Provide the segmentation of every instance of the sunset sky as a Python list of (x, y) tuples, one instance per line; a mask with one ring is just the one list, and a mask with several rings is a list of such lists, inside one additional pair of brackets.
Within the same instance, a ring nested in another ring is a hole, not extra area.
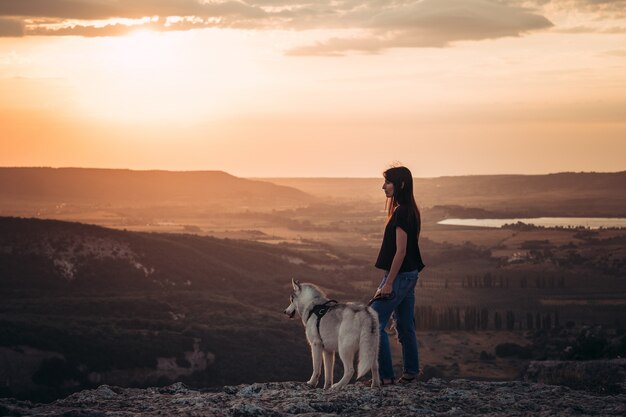
[(532, 174), (567, 171), (618, 171), (626, 169), (626, 0), (241, 0), (0, 0), (0, 166), (34, 166), (190, 170), (224, 170), (237, 176), (376, 176), (395, 160), (410, 166), (415, 176), (515, 173)]

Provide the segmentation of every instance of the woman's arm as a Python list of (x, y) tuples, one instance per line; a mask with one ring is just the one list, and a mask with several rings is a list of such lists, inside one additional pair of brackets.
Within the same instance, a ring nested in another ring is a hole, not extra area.
[(384, 286), (377, 291), (384, 295), (392, 293), (392, 286), (395, 279), (400, 269), (406, 254), (407, 238), (407, 234), (401, 227), (396, 227), (396, 251)]

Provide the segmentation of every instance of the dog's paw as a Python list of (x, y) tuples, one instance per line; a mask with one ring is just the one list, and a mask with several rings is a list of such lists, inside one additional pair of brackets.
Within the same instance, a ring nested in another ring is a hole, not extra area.
[(340, 390), (344, 386), (339, 383), (334, 383), (328, 390), (332, 392)]
[(306, 382), (306, 384), (312, 388), (316, 388), (318, 384), (318, 381), (316, 380), (312, 380), (312, 379)]

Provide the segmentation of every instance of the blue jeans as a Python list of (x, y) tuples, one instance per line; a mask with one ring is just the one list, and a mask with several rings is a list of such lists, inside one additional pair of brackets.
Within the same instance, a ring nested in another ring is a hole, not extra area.
[[(393, 284), (394, 297), (390, 299), (378, 300), (372, 303), (372, 308), (378, 313), (380, 326), (379, 371), (381, 379), (390, 380), (394, 379), (394, 375), (389, 339), (385, 329), (393, 312), (395, 316), (398, 339), (402, 346), (403, 364), (404, 372), (416, 375), (419, 373), (419, 365), (417, 341), (416, 337), (414, 316), (415, 296), (414, 292), (418, 277), (418, 272), (416, 271), (399, 272)], [(383, 286), (387, 278), (388, 271), (383, 278), (379, 288)]]

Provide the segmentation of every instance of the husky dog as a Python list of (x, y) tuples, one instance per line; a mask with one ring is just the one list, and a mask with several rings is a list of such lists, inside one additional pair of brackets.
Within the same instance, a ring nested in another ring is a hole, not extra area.
[[(370, 370), (372, 377), (371, 388), (380, 386), (378, 366), (379, 336), (379, 326), (377, 313), (371, 308), (360, 304), (351, 303), (341, 304), (327, 298), (320, 288), (310, 283), (300, 283), (296, 280), (292, 280), (293, 292), (290, 297), (290, 304), (284, 312), (291, 318), (298, 312), (305, 327), (305, 333), (311, 349), (313, 372), (308, 384), (313, 387), (317, 386), (321, 373), (322, 357), (324, 365), (325, 388), (335, 390), (344, 387), (351, 379), (354, 373), (354, 360), (357, 350), (359, 354), (357, 380)], [(344, 368), (344, 374), (340, 381), (333, 385), (333, 373), (335, 352), (338, 352)]]

